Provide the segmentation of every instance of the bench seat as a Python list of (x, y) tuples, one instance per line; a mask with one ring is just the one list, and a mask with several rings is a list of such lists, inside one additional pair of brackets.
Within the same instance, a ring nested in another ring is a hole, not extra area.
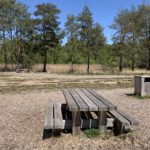
[(134, 118), (120, 110), (109, 110), (108, 113), (113, 117), (115, 121), (114, 122), (114, 131), (116, 135), (122, 134), (125, 130), (125, 128), (130, 126), (133, 125), (139, 125), (139, 122)]
[(52, 133), (52, 131), (59, 130), (61, 130), (63, 127), (63, 119), (61, 109), (61, 103), (52, 101), (51, 99), (48, 104), (48, 106), (46, 112), (45, 120), (44, 124), (43, 139), (50, 137)]

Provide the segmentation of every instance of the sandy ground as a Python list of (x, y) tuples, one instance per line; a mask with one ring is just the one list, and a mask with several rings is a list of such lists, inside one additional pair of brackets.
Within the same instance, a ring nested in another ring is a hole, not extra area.
[(47, 91), (57, 89), (69, 88), (74, 87), (72, 88), (79, 87), (88, 87), (100, 89), (106, 87), (104, 88), (110, 89), (118, 87), (124, 88), (122, 87), (132, 87), (133, 85), (133, 76), (129, 75), (61, 75), (46, 73), (17, 73), (9, 72), (7, 73), (0, 73), (0, 93), (10, 93), (10, 92), (14, 94), (17, 93), (27, 91), (29, 92), (34, 90), (45, 91), (47, 88)]
[(58, 101), (65, 102), (62, 91), (61, 90), (41, 91), (33, 91), (14, 94), (6, 93), (0, 93), (0, 150), (47, 150), (73, 150), (71, 149), (80, 150), (126, 150), (130, 149), (143, 150), (149, 150), (150, 148), (150, 112), (150, 99), (146, 99), (140, 100), (131, 96), (125, 94), (133, 94), (133, 88), (128, 88), (126, 89), (99, 90), (96, 91), (111, 101), (111, 102), (115, 104), (120, 108), (131, 115), (137, 118), (140, 123), (139, 127), (134, 128), (134, 132), (123, 137), (116, 137), (112, 136), (107, 139), (105, 138), (99, 138), (89, 139), (82, 134), (78, 136), (72, 136), (70, 133), (66, 134), (63, 133), (61, 137), (58, 138), (54, 137), (47, 139), (43, 141), (42, 138), (44, 119), (46, 109), (49, 99), (57, 99)]

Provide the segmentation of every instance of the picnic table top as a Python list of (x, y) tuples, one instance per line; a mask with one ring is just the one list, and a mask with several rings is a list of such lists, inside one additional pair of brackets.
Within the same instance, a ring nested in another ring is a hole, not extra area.
[(107, 100), (103, 97), (96, 93), (94, 90), (90, 89), (81, 88), (79, 89), (64, 89), (63, 92), (67, 103), (70, 111), (108, 111), (110, 109), (116, 109), (116, 106), (111, 103), (111, 102)]

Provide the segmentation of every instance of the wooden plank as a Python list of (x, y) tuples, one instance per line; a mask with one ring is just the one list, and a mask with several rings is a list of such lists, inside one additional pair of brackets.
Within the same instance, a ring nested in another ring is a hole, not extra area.
[[(94, 128), (98, 128), (98, 119), (86, 119), (88, 120), (81, 119), (81, 122), (79, 130), (82, 128), (83, 129)], [(63, 120), (63, 129), (72, 129), (72, 120)]]
[[(98, 128), (99, 126), (99, 120), (97, 119), (81, 119), (81, 125), (79, 129), (79, 131), (81, 127), (83, 129), (94, 128)], [(72, 120), (63, 120), (63, 128), (61, 129), (72, 129)], [(113, 127), (113, 118), (109, 118), (108, 122), (110, 123), (107, 123), (106, 127)]]
[(54, 129), (62, 129), (63, 125), (63, 122), (61, 108), (61, 103), (57, 102), (55, 102), (54, 105)]
[(62, 129), (72, 129), (72, 120), (63, 120), (63, 125)]
[(98, 128), (98, 119), (88, 119), (86, 120), (82, 119), (81, 122), (81, 128), (84, 129), (94, 128)]
[(89, 112), (87, 112), (88, 118), (93, 119), (98, 119), (98, 115), (94, 112), (87, 111)]
[(69, 107), (69, 110), (72, 111), (78, 111), (79, 108), (75, 101), (70, 93), (68, 89), (64, 89), (63, 92), (66, 100)]
[[(93, 112), (87, 111), (89, 112), (85, 112), (87, 113), (88, 119), (87, 118), (85, 122), (83, 119), (83, 127), (85, 123), (86, 124), (88, 125), (88, 129), (89, 128), (97, 127), (98, 129), (98, 123), (99, 121), (97, 115)], [(88, 122), (89, 122), (89, 123), (88, 124)]]
[(105, 126), (110, 127), (112, 128), (114, 123), (114, 118), (107, 118), (107, 125)]
[(99, 111), (104, 110), (106, 110), (104, 111), (108, 110), (108, 107), (104, 104), (98, 99), (90, 93), (85, 89), (81, 89), (86, 96), (89, 97), (90, 100), (92, 101), (98, 106), (99, 110)]
[(99, 119), (99, 131), (102, 133), (106, 131), (107, 125), (107, 116), (106, 111), (101, 111), (98, 113)]
[(117, 112), (127, 119), (131, 124), (132, 125), (139, 125), (139, 122), (133, 117), (120, 110), (117, 110)]
[(109, 113), (114, 117), (116, 117), (114, 118), (121, 122), (123, 126), (129, 126), (130, 124), (130, 122), (116, 111), (114, 110), (109, 110)]
[(98, 107), (94, 102), (89, 99), (89, 97), (88, 97), (79, 89), (75, 89), (75, 90), (81, 98), (87, 105), (89, 109), (89, 111), (98, 111)]
[(88, 106), (86, 104), (81, 98), (78, 94), (74, 89), (69, 89), (69, 91), (76, 102), (79, 107), (79, 110), (82, 111), (88, 111)]
[(72, 114), (72, 133), (73, 135), (77, 135), (80, 134), (81, 124), (81, 120), (80, 115), (81, 117), (80, 113), (82, 112), (78, 111), (73, 111)]
[(107, 106), (108, 106), (109, 109), (115, 109), (116, 111), (117, 107), (118, 106), (116, 106), (106, 99), (98, 94), (93, 90), (91, 89), (87, 89), (88, 93), (89, 92), (98, 99), (104, 104)]
[(54, 122), (53, 115), (53, 102), (54, 101), (50, 100), (47, 107), (45, 119), (44, 125), (44, 129), (53, 129)]

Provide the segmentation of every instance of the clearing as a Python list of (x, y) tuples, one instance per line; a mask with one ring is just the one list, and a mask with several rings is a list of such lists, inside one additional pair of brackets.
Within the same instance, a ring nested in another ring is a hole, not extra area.
[[(19, 149), (28, 150), (40, 149), (47, 150), (59, 150), (57, 149), (66, 150), (73, 149), (77, 150), (81, 149), (86, 150), (100, 150), (111, 149), (120, 150), (135, 149), (139, 150), (144, 149), (150, 149), (150, 116), (150, 99), (143, 99), (141, 100), (135, 97), (129, 95), (133, 95), (133, 76), (103, 75), (82, 75), (78, 76), (72, 75), (59, 75), (39, 73), (1, 73), (0, 76), (0, 120), (0, 149), (3, 150), (16, 150), (21, 150)], [(102, 138), (98, 138), (90, 139), (86, 137), (82, 134), (79, 136), (72, 136), (70, 133), (66, 134), (63, 133), (61, 137), (57, 138), (55, 137), (42, 141), (43, 128), (44, 122), (45, 113), (47, 106), (47, 104), (50, 98), (58, 99), (58, 101), (64, 102), (65, 100), (61, 89), (68, 87), (90, 87), (94, 88), (97, 92), (108, 99), (124, 111), (128, 113), (137, 119), (140, 123), (139, 127), (136, 127), (133, 133), (131, 133), (125, 136), (117, 137), (111, 136)]]

